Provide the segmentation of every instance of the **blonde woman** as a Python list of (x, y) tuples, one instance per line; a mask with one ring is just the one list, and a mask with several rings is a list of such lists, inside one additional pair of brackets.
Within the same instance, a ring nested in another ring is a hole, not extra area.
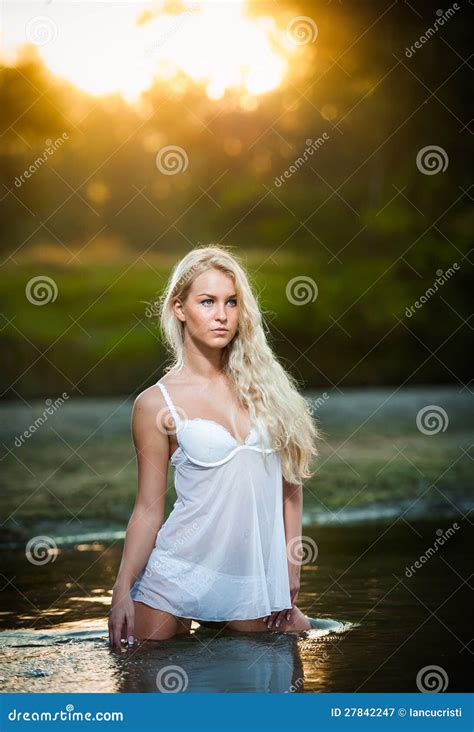
[[(136, 640), (161, 640), (190, 631), (192, 619), (202, 624), (246, 632), (277, 630), (283, 632), (308, 630), (313, 625), (295, 604), (300, 585), (302, 502), (302, 480), (311, 476), (309, 467), (319, 435), (306, 401), (275, 357), (265, 337), (262, 315), (241, 263), (225, 246), (211, 246), (191, 250), (175, 267), (160, 303), (161, 328), (175, 360), (162, 379), (139, 394), (133, 406), (132, 429), (138, 467), (138, 485), (135, 505), (127, 529), (121, 562), (114, 587), (109, 622), (110, 645), (119, 649), (122, 638), (131, 645)], [(177, 501), (163, 524), (168, 462), (173, 466)]]

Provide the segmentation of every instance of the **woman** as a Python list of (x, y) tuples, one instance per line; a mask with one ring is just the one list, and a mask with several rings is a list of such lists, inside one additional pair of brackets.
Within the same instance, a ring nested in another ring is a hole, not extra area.
[[(192, 249), (176, 266), (160, 303), (161, 327), (176, 360), (159, 382), (139, 394), (133, 406), (132, 430), (138, 465), (138, 485), (135, 505), (127, 528), (122, 559), (114, 587), (109, 622), (110, 644), (119, 649), (122, 637), (131, 645), (135, 639), (163, 640), (189, 631), (193, 619), (202, 624), (249, 632), (277, 629), (282, 632), (307, 630), (312, 624), (295, 604), (300, 585), (302, 501), (302, 480), (311, 476), (308, 468), (312, 456), (318, 454), (315, 443), (319, 436), (307, 403), (273, 354), (265, 336), (260, 309), (240, 262), (222, 245)], [(168, 461), (174, 466), (177, 499), (167, 520), (163, 524)]]

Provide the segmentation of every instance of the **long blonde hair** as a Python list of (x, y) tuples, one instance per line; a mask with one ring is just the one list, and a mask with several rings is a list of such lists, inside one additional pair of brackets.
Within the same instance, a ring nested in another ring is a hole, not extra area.
[(301, 484), (303, 479), (313, 477), (310, 468), (311, 457), (320, 454), (315, 443), (321, 436), (312, 418), (312, 409), (306, 400), (299, 392), (296, 380), (284, 370), (267, 342), (262, 314), (256, 298), (250, 286), (247, 274), (238, 260), (226, 247), (219, 245), (191, 249), (174, 267), (164, 292), (158, 301), (161, 329), (174, 361), (165, 368), (165, 373), (183, 368), (184, 342), (183, 324), (176, 316), (173, 309), (173, 301), (177, 298), (184, 302), (194, 279), (209, 268), (216, 268), (233, 278), (239, 306), (239, 321), (237, 333), (230, 343), (222, 351), (222, 369), (234, 390), (236, 397), (249, 412), (252, 422), (261, 436), (259, 425), (263, 423), (267, 428), (272, 444), (279, 450), (283, 477), (291, 484)]

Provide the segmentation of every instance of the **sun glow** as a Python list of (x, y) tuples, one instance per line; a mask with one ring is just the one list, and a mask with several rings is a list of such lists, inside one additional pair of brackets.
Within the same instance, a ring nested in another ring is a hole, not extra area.
[(260, 95), (278, 87), (287, 71), (289, 50), (272, 17), (246, 18), (244, 0), (228, 2), (187, 2), (175, 14), (161, 10), (162, 5), (139, 2), (89, 2), (37, 4), (7, 2), (4, 7), (3, 54), (5, 61), (13, 63), (21, 46), (26, 43), (33, 44), (51, 72), (88, 92), (97, 95), (119, 92), (130, 102), (135, 102), (156, 78), (165, 79), (173, 89), (180, 74), (203, 85), (210, 99), (220, 99), (228, 89), (238, 90), (244, 95)]

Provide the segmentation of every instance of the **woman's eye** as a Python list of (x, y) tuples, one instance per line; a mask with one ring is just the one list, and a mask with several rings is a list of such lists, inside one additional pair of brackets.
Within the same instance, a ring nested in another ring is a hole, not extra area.
[[(209, 298), (202, 301), (201, 300), (201, 304), (209, 303), (213, 303), (213, 299)], [(236, 306), (237, 305), (237, 301), (235, 298), (231, 298), (228, 302)]]

